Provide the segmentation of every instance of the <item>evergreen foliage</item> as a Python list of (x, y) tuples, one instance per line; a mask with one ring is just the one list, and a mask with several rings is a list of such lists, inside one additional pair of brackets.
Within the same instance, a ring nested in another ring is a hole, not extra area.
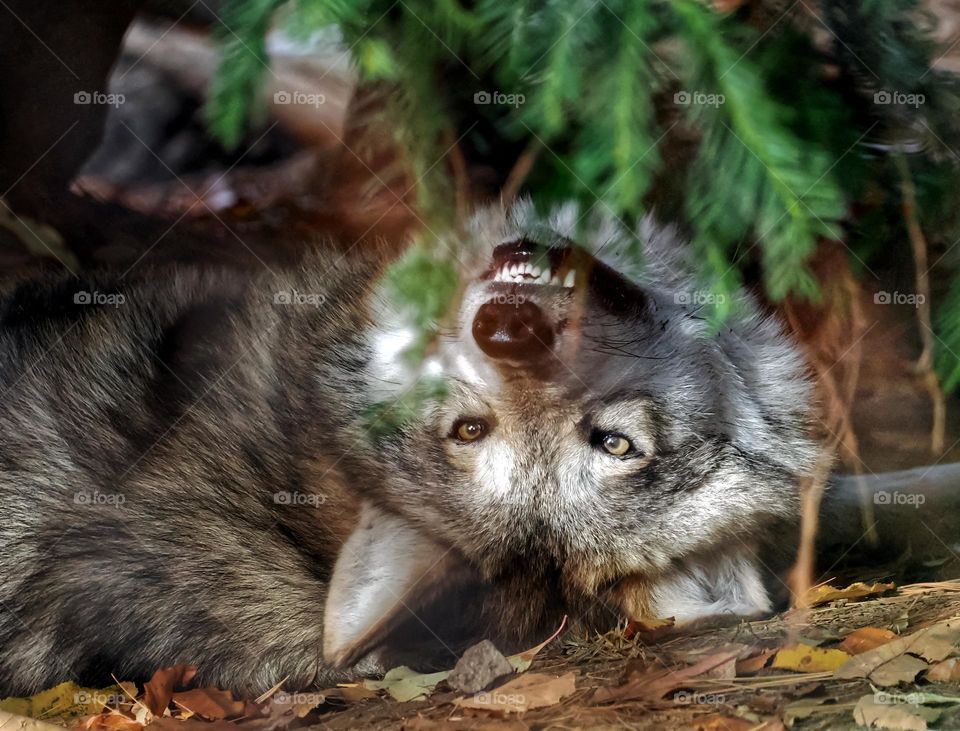
[[(937, 52), (930, 39), (930, 25), (916, 0), (835, 0), (823, 4), (769, 0), (707, 4), (700, 0), (479, 0), (462, 4), (457, 0), (233, 0), (224, 7), (224, 58), (210, 109), (212, 124), (223, 140), (238, 141), (266, 65), (262, 38), (281, 4), (286, 26), (301, 34), (336, 25), (364, 80), (393, 84), (397, 133), (407, 151), (424, 216), (454, 210), (447, 167), (440, 160), (455, 138), (481, 156), (534, 143), (541, 149), (527, 184), (538, 206), (577, 199), (585, 213), (599, 206), (631, 225), (642, 215), (660, 187), (679, 177), (685, 222), (711, 287), (722, 294), (738, 284), (746, 267), (758, 262), (767, 293), (775, 300), (791, 293), (816, 298), (818, 285), (806, 264), (820, 239), (843, 240), (857, 269), (891, 256), (878, 241), (910, 260), (894, 155), (908, 155), (927, 241), (948, 250), (939, 267), (956, 264), (949, 246), (960, 237), (955, 201), (960, 143), (956, 114), (959, 98), (957, 80), (932, 68)], [(960, 276), (952, 276), (953, 285), (937, 313), (938, 367), (949, 389), (960, 381)], [(697, 140), (694, 153), (667, 161), (664, 150), (690, 137)], [(416, 302), (420, 290), (405, 288), (425, 323), (437, 302)], [(514, 96), (515, 104), (485, 103), (494, 91)], [(414, 272), (424, 282), (423, 259)]]

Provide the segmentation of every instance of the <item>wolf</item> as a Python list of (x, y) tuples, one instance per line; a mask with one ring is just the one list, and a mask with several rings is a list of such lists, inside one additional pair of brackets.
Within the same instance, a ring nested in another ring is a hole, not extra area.
[[(284, 681), (288, 687), (326, 686), (359, 673), (378, 672), (430, 641), (452, 660), (471, 638), (492, 637), (504, 647), (521, 644), (569, 614), (585, 622), (613, 622), (617, 616), (673, 616), (684, 622), (715, 615), (755, 615), (771, 611), (772, 546), (797, 516), (799, 481), (810, 472), (818, 451), (809, 431), (811, 392), (802, 358), (780, 328), (746, 294), (720, 330), (709, 324), (674, 232), (646, 222), (638, 233), (648, 252), (642, 272), (604, 258), (604, 250), (630, 246), (634, 235), (604, 223), (582, 237), (569, 210), (545, 223), (528, 204), (482, 214), (456, 244), (467, 275), (459, 307), (419, 367), (405, 355), (416, 333), (383, 282), (389, 257), (371, 249), (350, 257), (320, 249), (292, 271), (245, 276), (227, 270), (182, 266), (170, 271), (54, 277), (16, 282), (0, 298), (0, 588), (0, 694), (28, 694), (68, 679), (87, 684), (145, 679), (158, 667), (187, 662), (198, 665), (197, 682), (255, 694)], [(413, 390), (427, 376), (444, 385), (393, 429), (371, 431), (370, 414)]]

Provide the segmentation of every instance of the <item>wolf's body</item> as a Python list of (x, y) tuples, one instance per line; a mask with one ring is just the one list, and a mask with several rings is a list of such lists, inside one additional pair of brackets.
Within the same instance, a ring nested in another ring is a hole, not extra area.
[[(383, 641), (381, 615), (448, 590), (434, 574), (467, 567), (458, 589), (467, 606), (461, 622), (517, 640), (571, 610), (586, 616), (615, 601), (614, 609), (690, 619), (717, 613), (754, 614), (771, 609), (757, 555), (772, 524), (789, 523), (797, 508), (797, 480), (810, 469), (815, 450), (806, 433), (807, 386), (797, 354), (775, 326), (750, 311), (714, 338), (669, 274), (652, 275), (638, 287), (567, 249), (559, 235), (500, 225), (475, 232), (487, 255), (466, 292), (456, 332), (444, 339), (432, 363), (451, 383), (450, 396), (398, 431), (371, 442), (363, 417), (377, 400), (410, 386), (392, 362), (398, 340), (373, 293), (379, 262), (311, 257), (300, 273), (243, 280), (231, 274), (189, 271), (151, 280), (47, 281), (20, 284), (0, 299), (0, 695), (30, 693), (65, 679), (145, 678), (158, 666), (194, 661), (201, 682), (260, 691), (287, 677), (291, 686), (331, 682), (344, 674), (331, 666), (356, 659)], [(512, 294), (531, 304), (522, 312), (541, 318), (527, 330), (542, 341), (531, 351), (497, 350), (501, 310), (482, 307)], [(577, 287), (547, 281), (494, 282), (503, 267), (548, 253)], [(457, 435), (464, 424), (482, 424), (482, 438), (468, 444)], [(621, 435), (631, 450), (621, 457), (605, 452)], [(424, 615), (406, 616), (407, 627), (418, 628)]]

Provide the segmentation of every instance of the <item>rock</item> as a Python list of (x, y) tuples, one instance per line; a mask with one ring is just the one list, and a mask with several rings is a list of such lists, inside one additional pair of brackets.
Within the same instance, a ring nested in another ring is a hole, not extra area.
[(452, 671), (447, 679), (448, 684), (458, 691), (469, 694), (477, 693), (489, 687), (497, 680), (513, 672), (513, 669), (509, 662), (489, 640), (483, 640), (467, 650)]

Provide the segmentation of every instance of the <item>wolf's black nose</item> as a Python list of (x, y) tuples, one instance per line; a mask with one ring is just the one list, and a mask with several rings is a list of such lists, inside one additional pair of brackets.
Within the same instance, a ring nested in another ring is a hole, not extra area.
[(546, 315), (540, 307), (529, 301), (508, 304), (492, 301), (484, 304), (478, 309), (474, 319), (472, 329), (474, 338), (483, 352), (491, 358), (523, 362), (529, 362), (539, 359), (549, 352), (554, 340), (554, 332)]

